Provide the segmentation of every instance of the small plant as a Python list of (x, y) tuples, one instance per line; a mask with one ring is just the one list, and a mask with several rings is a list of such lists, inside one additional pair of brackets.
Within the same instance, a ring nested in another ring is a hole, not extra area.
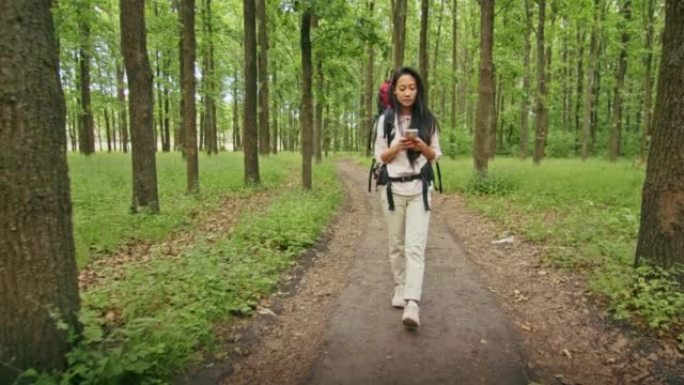
[(622, 290), (613, 298), (614, 302), (613, 307), (617, 318), (624, 318), (633, 317), (646, 323), (648, 327), (660, 331), (667, 330), (671, 327), (681, 325), (684, 321), (684, 295), (678, 282), (675, 278), (677, 274), (673, 271), (647, 265), (637, 267), (633, 275), (631, 285)]
[(466, 186), (466, 192), (477, 195), (507, 195), (515, 189), (515, 185), (511, 176), (500, 173), (477, 173), (469, 180)]

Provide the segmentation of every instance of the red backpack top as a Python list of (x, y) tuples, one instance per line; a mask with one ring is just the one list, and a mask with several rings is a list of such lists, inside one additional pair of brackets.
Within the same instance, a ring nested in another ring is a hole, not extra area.
[(378, 114), (381, 114), (385, 110), (391, 107), (390, 98), (389, 91), (390, 93), (391, 84), (391, 80), (385, 80), (381, 85), (379, 89), (377, 105), (378, 105)]

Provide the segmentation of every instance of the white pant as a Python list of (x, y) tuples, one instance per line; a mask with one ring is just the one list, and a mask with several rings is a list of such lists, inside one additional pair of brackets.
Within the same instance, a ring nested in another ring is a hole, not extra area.
[[(384, 187), (381, 191), (381, 201), (387, 222), (389, 241), (389, 257), (395, 285), (404, 288), (404, 299), (420, 301), (421, 297), (425, 262), (425, 253), (431, 211), (425, 211), (422, 193), (416, 195), (406, 196), (394, 193), (393, 197), (395, 209), (391, 212), (388, 207), (386, 190)], [(428, 203), (432, 209), (431, 190), (428, 194)]]

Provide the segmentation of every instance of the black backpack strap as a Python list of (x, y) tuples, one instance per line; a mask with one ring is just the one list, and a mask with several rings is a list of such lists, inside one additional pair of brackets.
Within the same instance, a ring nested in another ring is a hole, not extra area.
[(439, 184), (438, 191), (441, 193), (443, 193), (443, 189), (441, 173), (439, 162), (436, 162), (436, 167), (438, 180)]
[(395, 114), (393, 109), (389, 108), (383, 113), (384, 119), (384, 136), (387, 140), (388, 147), (390, 146), (395, 134), (394, 129), (393, 131), (394, 126)]
[(393, 197), (392, 190), (391, 186), (392, 184), (391, 180), (389, 180), (386, 187), (386, 191), (388, 204), (389, 211), (394, 211), (395, 207)]
[(429, 181), (424, 176), (422, 179), (422, 190), (423, 200), (424, 206), (426, 211), (430, 211), (430, 209), (428, 201), (428, 191)]
[(368, 192), (371, 192), (371, 187), (373, 176), (375, 169), (375, 165), (376, 161), (374, 157), (373, 156), (372, 161), (370, 168), (368, 179)]
[[(384, 126), (384, 136), (387, 140), (388, 147), (390, 146), (395, 134), (393, 129), (394, 127), (395, 114), (393, 109), (391, 108), (385, 110), (383, 114), (384, 120), (383, 126)], [(386, 186), (386, 191), (389, 211), (394, 211), (395, 207), (391, 185), (393, 184), (389, 179)]]

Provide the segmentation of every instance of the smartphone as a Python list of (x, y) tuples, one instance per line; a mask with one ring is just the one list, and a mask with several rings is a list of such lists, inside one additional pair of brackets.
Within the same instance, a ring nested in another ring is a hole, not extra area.
[(418, 129), (414, 128), (410, 128), (406, 130), (405, 136), (408, 138), (415, 139), (418, 135)]

